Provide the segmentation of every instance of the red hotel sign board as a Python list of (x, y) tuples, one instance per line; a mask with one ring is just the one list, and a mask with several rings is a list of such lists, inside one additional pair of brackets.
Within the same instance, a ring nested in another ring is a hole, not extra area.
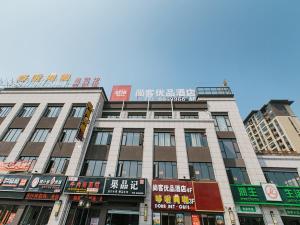
[(131, 86), (129, 85), (120, 85), (116, 86), (113, 86), (111, 94), (110, 101), (128, 101), (130, 100)]
[(152, 209), (162, 211), (164, 210), (169, 211), (195, 211), (218, 212), (224, 212), (223, 205), (220, 194), (218, 184), (214, 182), (197, 182), (191, 181), (157, 180), (153, 180), (152, 189)]

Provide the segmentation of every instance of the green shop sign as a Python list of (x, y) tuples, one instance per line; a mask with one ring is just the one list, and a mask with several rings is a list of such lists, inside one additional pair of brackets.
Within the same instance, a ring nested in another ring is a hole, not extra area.
[(256, 207), (254, 206), (240, 206), (240, 211), (243, 212), (256, 212)]
[(282, 201), (268, 201), (265, 196), (263, 189), (260, 185), (231, 185), (231, 188), (234, 199), (235, 202), (239, 204), (262, 205), (266, 205), (270, 204), (271, 205), (292, 206), (300, 206), (300, 187), (278, 186), (277, 187), (279, 192), (282, 199)]
[(294, 216), (300, 216), (300, 208), (299, 210), (297, 209), (285, 209), (287, 215)]

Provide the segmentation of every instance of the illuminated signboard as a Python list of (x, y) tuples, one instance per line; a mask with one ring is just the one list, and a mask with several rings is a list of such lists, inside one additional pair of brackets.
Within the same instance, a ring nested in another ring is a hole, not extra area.
[(0, 171), (3, 172), (23, 172), (28, 171), (31, 165), (31, 161), (17, 161), (13, 162), (0, 162)]
[(196, 93), (195, 89), (189, 88), (190, 89), (185, 89), (179, 88), (181, 89), (137, 89), (135, 93), (136, 100), (143, 100), (148, 101), (146, 100), (167, 101), (173, 100), (176, 101), (195, 101), (196, 99)]
[(64, 193), (69, 194), (90, 194), (94, 195), (101, 194), (103, 193), (103, 189), (105, 180), (105, 178), (87, 177), (68, 177), (67, 181), (65, 186)]
[(106, 178), (104, 193), (106, 195), (113, 195), (132, 196), (145, 196), (146, 192), (146, 179), (138, 178)]
[(131, 90), (131, 86), (129, 85), (119, 85), (117, 86), (113, 86), (111, 94), (110, 101), (129, 101), (130, 99)]
[(91, 102), (88, 102), (86, 106), (85, 112), (80, 124), (77, 136), (78, 139), (82, 141), (83, 139), (83, 138), (86, 128), (90, 121), (90, 116), (93, 110), (93, 106)]
[(31, 176), (23, 175), (11, 175), (7, 174), (9, 175), (1, 175), (0, 178), (0, 191), (12, 191), (21, 192), (25, 192), (29, 182), (29, 180)]
[(60, 194), (52, 193), (26, 193), (25, 198), (27, 200), (44, 200), (55, 201), (59, 200), (60, 196)]
[(24, 74), (20, 75), (15, 79), (0, 79), (0, 87), (7, 88), (48, 88), (65, 88), (69, 87), (78, 88), (99, 87), (100, 83), (100, 76), (92, 77), (78, 77), (72, 80), (72, 75), (69, 73), (63, 73), (58, 75), (57, 73), (51, 73), (46, 75), (44, 74), (38, 73), (32, 75)]
[(29, 192), (48, 193), (58, 193), (62, 192), (66, 179), (66, 177), (62, 176), (41, 175), (34, 175), (30, 180), (29, 184), (26, 191)]

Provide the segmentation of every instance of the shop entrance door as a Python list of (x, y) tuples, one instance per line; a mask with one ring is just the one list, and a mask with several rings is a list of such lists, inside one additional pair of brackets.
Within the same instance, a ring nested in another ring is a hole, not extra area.
[(52, 209), (52, 207), (31, 206), (28, 206), (25, 211), (21, 220), (20, 225), (47, 225)]
[(0, 205), (0, 225), (2, 225), (9, 224), (13, 222), (16, 214), (17, 208), (17, 206), (9, 205)]
[(284, 225), (300, 225), (300, 218), (298, 217), (282, 217), (282, 218)]
[(139, 223), (139, 212), (137, 211), (119, 210), (108, 210), (107, 214), (106, 221), (105, 225), (125, 225), (123, 224), (130, 225), (138, 225)]
[(96, 207), (89, 208), (89, 209), (78, 207), (74, 204), (72, 204), (66, 223), (66, 225), (99, 225), (100, 215), (100, 208)]
[(258, 215), (240, 215), (239, 213), (238, 218), (239, 216), (240, 225), (264, 225), (263, 217)]

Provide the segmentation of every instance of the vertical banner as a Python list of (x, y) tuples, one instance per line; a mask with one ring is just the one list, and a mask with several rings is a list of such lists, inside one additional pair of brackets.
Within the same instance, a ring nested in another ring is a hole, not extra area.
[(129, 101), (130, 99), (131, 89), (131, 85), (116, 85), (118, 86), (113, 86), (111, 94), (110, 101)]

